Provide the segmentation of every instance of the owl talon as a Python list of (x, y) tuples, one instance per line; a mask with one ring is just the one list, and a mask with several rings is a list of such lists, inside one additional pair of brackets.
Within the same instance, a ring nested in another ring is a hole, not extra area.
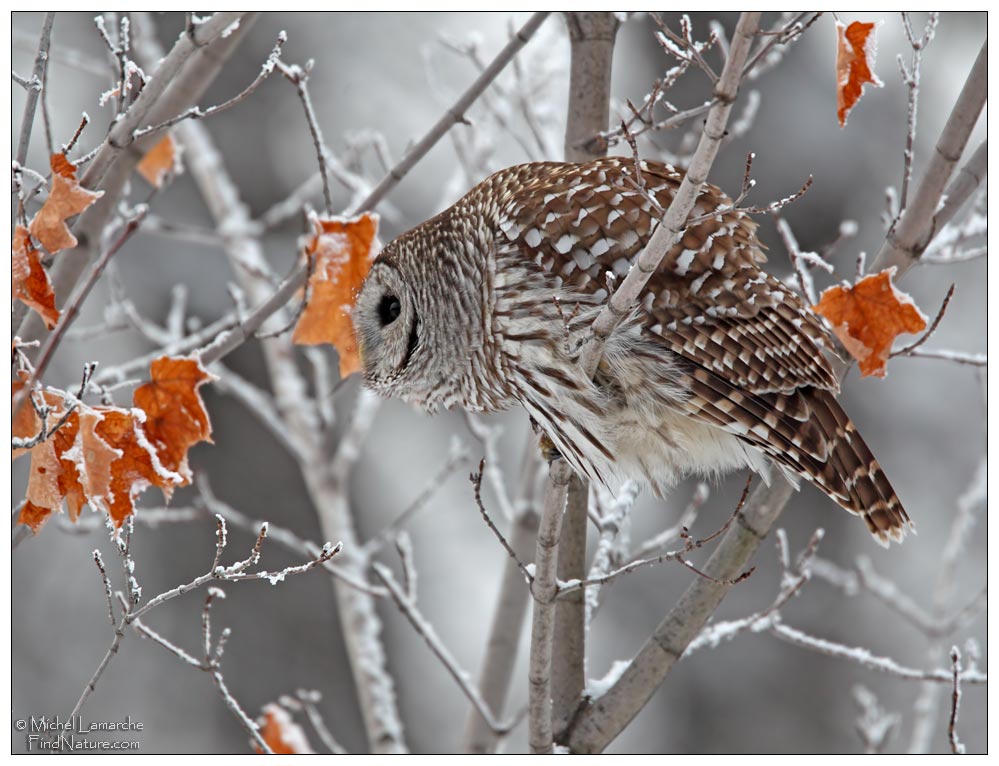
[(539, 446), (542, 456), (549, 465), (563, 456), (553, 441), (549, 438), (547, 434), (542, 433), (539, 443)]

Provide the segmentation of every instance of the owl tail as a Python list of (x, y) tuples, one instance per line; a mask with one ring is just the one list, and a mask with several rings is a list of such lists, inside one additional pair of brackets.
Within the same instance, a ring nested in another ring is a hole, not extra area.
[(813, 389), (808, 392), (807, 399), (814, 421), (825, 437), (827, 448), (827, 459), (815, 475), (804, 475), (846, 510), (863, 517), (867, 527), (881, 545), (888, 547), (890, 541), (902, 542), (907, 530), (916, 530), (884, 472), (852, 422), (831, 393), (825, 390)]

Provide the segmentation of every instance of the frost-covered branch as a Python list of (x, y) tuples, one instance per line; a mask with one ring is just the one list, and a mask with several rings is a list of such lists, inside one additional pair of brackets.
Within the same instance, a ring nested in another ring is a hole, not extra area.
[[(483, 698), (490, 708), (500, 714), (504, 709), (511, 685), (530, 594), (524, 575), (517, 562), (527, 560), (534, 555), (539, 524), (536, 492), (542, 459), (536, 450), (525, 449), (515, 497), (511, 501), (508, 543), (517, 561), (505, 554), (498, 593), (478, 679), (478, 687)], [(485, 720), (473, 710), (468, 717), (464, 742), (466, 752), (473, 753), (493, 753), (499, 740)], [(500, 478), (504, 497), (507, 485), (497, 468), (494, 472)], [(490, 451), (486, 449), (487, 472)], [(488, 438), (483, 446), (490, 444)]]
[[(27, 156), (35, 113), (39, 99), (42, 95), (42, 85), (48, 64), (51, 33), (55, 17), (55, 12), (47, 12), (43, 20), (30, 81), (31, 85), (28, 89), (21, 124), (14, 161), (19, 166), (24, 166)], [(18, 200), (15, 196), (13, 217), (16, 212)]]
[(385, 585), (397, 606), (438, 659), (445, 667), (465, 695), (473, 705), (480, 716), (484, 718), (494, 733), (501, 735), (507, 733), (513, 726), (515, 722), (502, 722), (498, 721), (477, 690), (468, 680), (468, 674), (463, 670), (437, 635), (434, 629), (418, 610), (414, 602), (395, 580), (390, 570), (379, 562), (374, 562), (371, 567)]
[(326, 161), (327, 152), (315, 111), (313, 107), (307, 84), (313, 63), (311, 60), (303, 67), (297, 65), (289, 66), (278, 60), (277, 64), (285, 78), (294, 84), (305, 113), (310, 132), (315, 147), (323, 191), (325, 205), (324, 212), (328, 215), (333, 214), (333, 206), (329, 183)]
[(899, 208), (905, 210), (908, 198), (908, 188), (911, 181), (914, 154), (913, 149), (915, 139), (920, 78), (920, 67), (922, 52), (932, 39), (937, 25), (939, 14), (935, 12), (929, 12), (923, 35), (917, 39), (912, 30), (908, 12), (902, 12), (902, 20), (904, 29), (912, 50), (911, 63), (907, 69), (900, 53), (897, 59), (903, 81), (908, 91), (906, 144), (905, 142), (903, 176), (899, 198)]
[(865, 687), (859, 684), (853, 689), (854, 697), (861, 709), (861, 714), (857, 719), (855, 727), (863, 743), (866, 754), (879, 754), (885, 752), (889, 740), (901, 722), (901, 715), (886, 712), (880, 705), (874, 693)]
[(580, 364), (590, 376), (595, 371), (602, 352), (603, 344), (617, 326), (633, 309), (643, 288), (684, 229), (688, 217), (706, 180), (724, 134), (732, 106), (735, 101), (745, 62), (759, 22), (760, 13), (748, 12), (741, 15), (732, 39), (729, 56), (714, 92), (717, 102), (709, 112), (701, 139), (690, 166), (665, 215), (637, 260), (593, 323), (592, 334), (581, 353)]
[(557, 460), (551, 464), (537, 539), (535, 559), (535, 574), (531, 589), (534, 601), (531, 634), (531, 648), (529, 664), (529, 745), (532, 753), (550, 753), (555, 743), (552, 716), (553, 708), (551, 678), (553, 645), (555, 637), (555, 613), (557, 591), (558, 549), (569, 484), (574, 473), (565, 460)]
[[(769, 633), (786, 642), (827, 656), (850, 660), (870, 670), (888, 674), (901, 679), (927, 681), (939, 684), (948, 684), (953, 682), (952, 670), (946, 669), (924, 670), (903, 665), (891, 658), (876, 655), (864, 647), (853, 647), (816, 637), (777, 621), (769, 629)], [(986, 674), (976, 671), (962, 675), (962, 682), (976, 684), (985, 684), (989, 681)]]
[(175, 116), (156, 125), (137, 129), (131, 134), (134, 140), (140, 139), (147, 135), (159, 133), (186, 119), (203, 119), (220, 113), (246, 100), (269, 76), (273, 71), (280, 56), (282, 47), (288, 38), (283, 30), (279, 35), (274, 47), (255, 78), (248, 86), (231, 98), (223, 102), (203, 109), (198, 106), (194, 106)]
[[(571, 162), (587, 161), (606, 154), (606, 147), (595, 146), (587, 140), (608, 128), (613, 55), (619, 22), (613, 12), (566, 12), (565, 19), (570, 41), (570, 75), (564, 148), (564, 159)], [(555, 637), (559, 650), (553, 654), (551, 668), (552, 724), (556, 737), (567, 726), (581, 699), (586, 680), (586, 610), (584, 593), (579, 591), (555, 605)], [(580, 580), (586, 575), (589, 484), (583, 477), (574, 474), (568, 486), (565, 513), (557, 555), (559, 580)]]
[(259, 727), (248, 715), (232, 694), (225, 682), (221, 669), (221, 659), (225, 645), (232, 632), (226, 627), (220, 635), (218, 642), (212, 648), (210, 614), (213, 600), (225, 598), (225, 593), (219, 588), (210, 588), (206, 596), (205, 605), (202, 612), (202, 640), (204, 651), (203, 657), (199, 660), (164, 637), (137, 618), (133, 618), (133, 628), (141, 635), (154, 641), (186, 664), (209, 673), (224, 702), (261, 753), (273, 754), (272, 750), (259, 731)]
[(919, 258), (937, 232), (933, 227), (933, 218), (955, 166), (959, 161), (985, 103), (987, 95), (987, 40), (983, 45), (942, 131), (928, 165), (921, 178), (911, 203), (902, 211), (899, 221), (889, 234), (872, 267), (872, 271), (877, 272), (894, 265), (899, 267), (898, 277)]

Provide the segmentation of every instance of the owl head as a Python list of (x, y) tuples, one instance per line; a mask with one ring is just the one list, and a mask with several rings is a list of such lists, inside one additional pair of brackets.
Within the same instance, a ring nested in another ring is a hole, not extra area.
[(382, 395), (398, 397), (432, 412), (442, 405), (447, 407), (459, 400), (458, 392), (468, 368), (468, 350), (480, 330), (462, 317), (479, 291), (468, 285), (447, 287), (453, 273), (444, 259), (412, 237), (392, 241), (377, 257), (362, 287), (352, 313), (365, 384)]

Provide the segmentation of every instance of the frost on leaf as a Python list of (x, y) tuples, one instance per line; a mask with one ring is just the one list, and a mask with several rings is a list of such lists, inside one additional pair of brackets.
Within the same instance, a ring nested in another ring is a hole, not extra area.
[(185, 485), (192, 479), (186, 457), (189, 448), (200, 441), (211, 441), (211, 423), (198, 390), (202, 384), (217, 379), (201, 367), (198, 360), (190, 358), (173, 358), (165, 356), (154, 361), (151, 366), (151, 381), (136, 389), (133, 398), (134, 405), (145, 413), (144, 431), (155, 448), (158, 458), (166, 470), (183, 476)]
[(67, 220), (81, 213), (103, 195), (103, 191), (90, 191), (82, 187), (75, 178), (76, 167), (66, 159), (65, 154), (53, 154), (51, 158), (52, 182), (48, 198), (30, 223), (29, 228), (31, 235), (40, 242), (50, 254), (76, 246), (77, 241), (66, 224)]
[(41, 263), (40, 254), (32, 242), (29, 231), (19, 224), (15, 229), (12, 245), (12, 298), (20, 300), (39, 314), (44, 321), (47, 328), (52, 329), (58, 321), (59, 313), (55, 304), (55, 295), (47, 273)]
[(875, 30), (878, 24), (873, 22), (853, 22), (848, 25), (836, 20), (837, 52), (836, 63), (838, 119), (841, 127), (845, 127), (848, 114), (861, 97), (865, 83), (880, 87), (884, 85), (873, 72), (876, 53), (876, 43)]
[(334, 344), (340, 359), (340, 376), (344, 377), (360, 369), (360, 362), (350, 314), (361, 286), (379, 249), (377, 238), (378, 219), (376, 215), (365, 213), (355, 218), (312, 218), (315, 229), (306, 246), (306, 256), (312, 259), (312, 273), (309, 280), (310, 299), (294, 331), (293, 341), (299, 345)]
[[(45, 429), (49, 432), (66, 415), (63, 425), (34, 447), (12, 451), (13, 460), (29, 451), (31, 462), (26, 501), (18, 520), (36, 531), (52, 514), (60, 512), (65, 502), (71, 520), (76, 520), (84, 504), (109, 515), (117, 527), (135, 511), (135, 500), (149, 485), (160, 488), (168, 500), (174, 489), (190, 483), (191, 476), (187, 461), (188, 448), (200, 441), (210, 441), (210, 423), (197, 387), (214, 378), (193, 359), (161, 357), (152, 364), (151, 381), (136, 390), (133, 407), (91, 406), (79, 402), (71, 412), (64, 396), (50, 391), (35, 395), (50, 408)], [(43, 427), (33, 407), (24, 405), (11, 427), (14, 438), (32, 439)], [(11, 384), (15, 396), (25, 383), (23, 374)]]
[(175, 175), (180, 169), (180, 154), (179, 147), (173, 137), (168, 132), (153, 148), (149, 150), (136, 166), (137, 172), (153, 187), (160, 188), (168, 175)]
[[(315, 753), (308, 741), (304, 730), (296, 723), (285, 709), (274, 703), (269, 703), (263, 707), (260, 723), (260, 735), (275, 754), (311, 754)], [(261, 752), (258, 746), (257, 753)]]
[(911, 297), (895, 288), (891, 280), (895, 272), (895, 266), (876, 274), (867, 276), (854, 285), (835, 286), (823, 291), (818, 304), (812, 308), (829, 321), (834, 332), (849, 353), (858, 361), (862, 375), (884, 377), (886, 373), (886, 365), (894, 338), (903, 333), (918, 333), (926, 328), (926, 317), (915, 305)]

